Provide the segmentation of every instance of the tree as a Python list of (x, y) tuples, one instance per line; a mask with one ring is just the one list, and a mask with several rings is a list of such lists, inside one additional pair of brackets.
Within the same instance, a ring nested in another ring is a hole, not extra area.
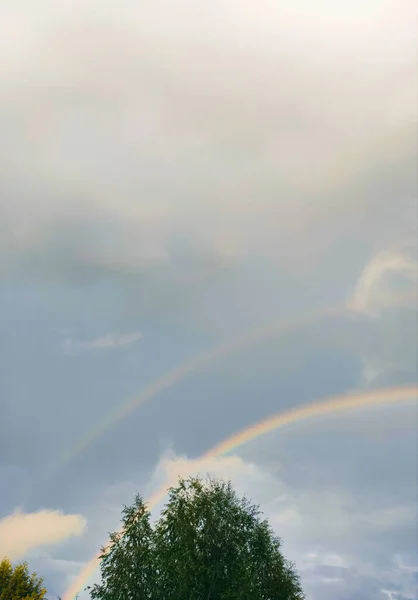
[(140, 496), (136, 497), (132, 508), (124, 507), (122, 521), (124, 534), (111, 534), (109, 546), (102, 548), (101, 576), (102, 582), (90, 588), (93, 600), (303, 600), (304, 596), (294, 565), (284, 558), (281, 551), (281, 541), (273, 532), (267, 520), (261, 518), (260, 510), (245, 498), (239, 500), (230, 483), (214, 479), (189, 478), (188, 480), (180, 479), (177, 487), (170, 489), (168, 501), (154, 527), (150, 523), (150, 516)]
[(95, 599), (118, 600), (143, 600), (152, 598), (155, 575), (153, 569), (155, 562), (153, 532), (150, 522), (150, 516), (140, 496), (137, 495), (132, 507), (124, 506), (122, 513), (123, 533), (110, 533), (110, 542), (107, 547), (102, 547), (100, 556), (101, 566), (102, 583), (86, 589), (91, 589), (91, 597)]
[(13, 567), (9, 559), (5, 558), (0, 563), (0, 600), (42, 600), (45, 598), (46, 590), (43, 586), (43, 579), (38, 577), (35, 573), (29, 574), (28, 566), (25, 562)]

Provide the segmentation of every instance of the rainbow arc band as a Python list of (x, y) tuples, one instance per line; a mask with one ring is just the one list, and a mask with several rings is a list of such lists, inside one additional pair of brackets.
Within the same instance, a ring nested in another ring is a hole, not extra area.
[[(330, 416), (347, 411), (354, 410), (368, 409), (385, 405), (395, 405), (405, 403), (418, 403), (418, 386), (412, 386), (389, 388), (358, 392), (337, 396), (324, 400), (286, 410), (262, 421), (258, 422), (239, 432), (230, 436), (200, 457), (194, 464), (198, 468), (199, 464), (210, 458), (220, 457), (261, 436), (290, 424), (310, 419)], [(98, 553), (84, 568), (65, 594), (62, 600), (73, 600), (94, 573), (99, 565)], [(153, 495), (147, 503), (150, 510), (154, 507), (163, 499), (167, 492), (167, 488), (173, 484), (168, 482)]]
[[(323, 308), (284, 319), (276, 319), (242, 334), (231, 340), (224, 342), (209, 350), (187, 360), (175, 367), (142, 390), (139, 394), (118, 406), (103, 418), (71, 448), (49, 469), (38, 479), (38, 484), (50, 479), (74, 458), (82, 452), (96, 439), (113, 428), (121, 421), (134, 412), (143, 404), (151, 400), (189, 376), (212, 363), (238, 351), (245, 349), (279, 335), (285, 334), (299, 328), (316, 322), (321, 319), (342, 316), (357, 318), (360, 316), (358, 311), (345, 305), (333, 305)], [(414, 290), (401, 295), (388, 295), (381, 300), (386, 304), (391, 305), (412, 306), (416, 308), (417, 300), (417, 294)]]
[(351, 314), (345, 307), (332, 307), (314, 311), (283, 320), (278, 320), (263, 325), (246, 332), (230, 341), (224, 342), (207, 351), (192, 357), (172, 369), (145, 388), (137, 395), (117, 407), (107, 415), (91, 430), (80, 439), (76, 443), (59, 461), (48, 474), (49, 479), (66, 464), (88, 447), (93, 441), (111, 429), (118, 423), (135, 411), (143, 404), (149, 401), (164, 391), (175, 385), (193, 373), (217, 360), (221, 359), (233, 353), (269, 339), (292, 330), (314, 322), (322, 318), (337, 316), (343, 314)]

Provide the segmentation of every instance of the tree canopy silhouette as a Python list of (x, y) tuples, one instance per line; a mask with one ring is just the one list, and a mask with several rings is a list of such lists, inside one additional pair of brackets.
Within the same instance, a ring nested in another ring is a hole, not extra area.
[(17, 565), (13, 567), (11, 562), (8, 558), (4, 558), (0, 563), (0, 600), (42, 600), (45, 598), (46, 590), (43, 586), (43, 579), (37, 576), (36, 573), (29, 574), (28, 566), (26, 562)]
[(93, 600), (301, 600), (305, 598), (295, 566), (284, 558), (281, 551), (281, 541), (273, 532), (267, 520), (262, 519), (259, 509), (245, 498), (239, 499), (230, 484), (213, 478), (189, 478), (188, 480), (180, 479), (177, 487), (170, 488), (168, 501), (158, 521), (152, 526), (149, 511), (138, 494), (132, 505), (124, 507), (122, 513), (123, 533), (113, 533), (107, 546), (101, 549), (101, 582), (89, 588)]

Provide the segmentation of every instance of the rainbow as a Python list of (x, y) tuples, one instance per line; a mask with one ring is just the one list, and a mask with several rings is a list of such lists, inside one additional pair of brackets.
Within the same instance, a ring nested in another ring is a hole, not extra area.
[(323, 318), (347, 314), (351, 314), (347, 307), (338, 307), (334, 306), (297, 316), (289, 320), (274, 321), (251, 330), (230, 341), (219, 345), (180, 364), (142, 390), (138, 395), (117, 407), (103, 418), (98, 424), (83, 437), (50, 469), (38, 480), (38, 484), (53, 477), (60, 469), (89, 446), (93, 441), (111, 429), (119, 422), (135, 411), (138, 407), (181, 381), (194, 372), (234, 352), (244, 349), (278, 335), (289, 332), (296, 328), (304, 326)]
[[(281, 319), (257, 327), (231, 340), (189, 359), (177, 366), (142, 390), (138, 395), (132, 398), (106, 415), (50, 468), (38, 480), (38, 485), (53, 477), (64, 466), (83, 451), (96, 439), (111, 429), (118, 423), (137, 410), (139, 406), (152, 399), (161, 393), (175, 385), (193, 373), (224, 357), (276, 336), (284, 334), (324, 318), (339, 316), (350, 316), (359, 317), (359, 311), (346, 305), (333, 305), (285, 320)], [(416, 307), (416, 289), (412, 293), (408, 292), (400, 295), (388, 295), (385, 304), (396, 304)]]
[[(409, 386), (358, 392), (337, 396), (324, 400), (290, 409), (258, 422), (235, 434), (215, 446), (196, 461), (195, 466), (210, 458), (215, 458), (230, 453), (245, 444), (261, 436), (285, 426), (310, 419), (324, 417), (351, 410), (370, 408), (377, 406), (414, 402), (418, 400), (418, 386)], [(65, 594), (62, 600), (73, 600), (94, 573), (100, 563), (97, 554), (86, 566)], [(163, 499), (171, 483), (167, 483), (149, 499), (148, 506), (150, 510)]]

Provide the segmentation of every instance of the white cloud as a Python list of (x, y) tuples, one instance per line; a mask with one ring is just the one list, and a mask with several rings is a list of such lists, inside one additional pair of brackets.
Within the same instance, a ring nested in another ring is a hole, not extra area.
[(417, 324), (418, 296), (418, 251), (416, 239), (405, 240), (378, 252), (367, 262), (360, 275), (347, 303), (347, 307), (352, 313), (368, 317), (370, 322), (364, 324), (364, 335), (359, 348), (363, 363), (362, 384), (369, 385), (378, 385), (392, 377), (409, 380), (418, 378), (418, 336)]
[(165, 453), (160, 459), (149, 484), (149, 490), (159, 489), (164, 485), (168, 487), (176, 485), (179, 477), (184, 478), (194, 475), (199, 475), (203, 477), (207, 475), (214, 475), (222, 478), (226, 480), (233, 479), (238, 486), (240, 482), (250, 480), (254, 482), (260, 477), (264, 480), (267, 474), (261, 472), (256, 465), (244, 460), (237, 456), (217, 457), (212, 457), (201, 460), (192, 460), (184, 456), (176, 456), (172, 450)]
[(104, 350), (116, 350), (131, 345), (140, 339), (142, 336), (141, 332), (135, 330), (135, 332), (124, 334), (107, 334), (89, 341), (79, 341), (68, 338), (64, 341), (63, 348), (65, 353), (76, 353), (80, 351), (84, 351), (95, 350), (99, 351)]
[(10, 515), (0, 519), (0, 555), (6, 555), (12, 560), (19, 560), (31, 551), (42, 546), (49, 546), (66, 540), (71, 537), (83, 534), (86, 526), (86, 520), (81, 515), (66, 515), (59, 511), (42, 510), (34, 513), (25, 513), (17, 511)]
[(394, 306), (404, 306), (417, 307), (418, 297), (418, 251), (415, 241), (407, 246), (382, 250), (373, 256), (364, 268), (358, 280), (354, 291), (348, 303), (348, 308), (372, 315), (380, 315), (382, 310)]

